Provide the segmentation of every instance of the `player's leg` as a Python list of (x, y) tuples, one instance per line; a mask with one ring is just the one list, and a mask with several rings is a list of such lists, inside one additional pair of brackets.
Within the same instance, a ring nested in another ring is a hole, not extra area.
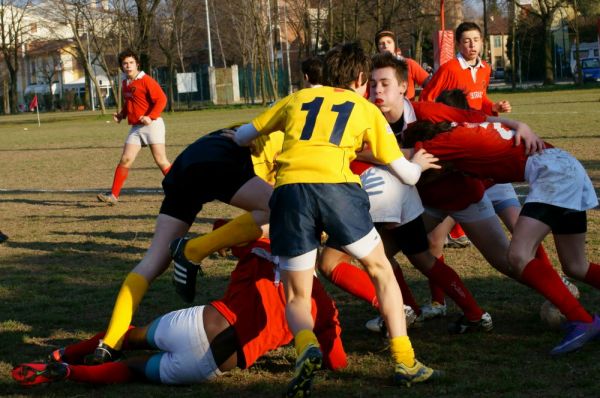
[(120, 160), (115, 170), (112, 187), (110, 193), (102, 194), (97, 195), (98, 200), (112, 205), (117, 203), (122, 188), (126, 179), (127, 179), (129, 170), (141, 149), (141, 141), (135, 135), (132, 127), (132, 132), (128, 137), (124, 145)]
[(229, 247), (258, 239), (268, 227), (268, 221), (270, 212), (268, 203), (273, 191), (272, 187), (258, 176), (253, 176), (242, 185), (227, 202), (231, 205), (248, 211), (212, 232), (184, 242), (183, 253), (188, 260), (199, 264), (206, 257), (219, 249)]
[[(563, 217), (552, 211), (554, 207), (540, 203), (527, 203), (524, 208), (515, 228), (509, 251), (509, 260), (521, 273), (521, 278), (523, 282), (546, 294), (546, 298), (556, 306), (567, 318), (569, 327), (566, 336), (550, 353), (555, 355), (567, 353), (580, 348), (586, 343), (600, 334), (600, 319), (589, 314), (564, 284), (554, 269), (534, 257), (535, 249), (541, 240), (553, 229), (562, 227)], [(560, 255), (565, 261), (564, 267), (585, 267), (583, 257), (580, 252), (582, 248), (582, 242), (576, 243), (575, 248), (565, 250), (566, 240), (560, 248), (564, 251)], [(572, 259), (567, 258), (574, 254)], [(571, 240), (576, 241), (576, 236)]]
[(166, 141), (166, 134), (164, 122), (162, 118), (158, 118), (149, 125), (145, 126), (141, 129), (140, 134), (145, 143), (149, 146), (155, 162), (165, 176), (170, 169), (171, 165), (166, 155), (166, 149), (165, 145)]
[(93, 361), (95, 363), (110, 361), (115, 352), (121, 349), (123, 338), (130, 324), (134, 313), (152, 281), (166, 270), (170, 263), (169, 243), (174, 239), (185, 234), (189, 228), (189, 224), (177, 218), (161, 213), (157, 218), (154, 235), (150, 246), (142, 259), (127, 276), (117, 296), (106, 335), (99, 345)]
[[(432, 255), (438, 258), (443, 258), (443, 251), (447, 237), (449, 236), (450, 232), (456, 223), (451, 217), (446, 217), (432, 229), (428, 229), (429, 249)], [(446, 313), (445, 294), (443, 289), (430, 280), (428, 280), (431, 297), (430, 303), (421, 306), (424, 318), (427, 319), (445, 315)]]
[(166, 155), (166, 147), (164, 143), (162, 144), (150, 144), (149, 146), (154, 160), (157, 165), (160, 169), (163, 175), (166, 175), (170, 169), (171, 164)]

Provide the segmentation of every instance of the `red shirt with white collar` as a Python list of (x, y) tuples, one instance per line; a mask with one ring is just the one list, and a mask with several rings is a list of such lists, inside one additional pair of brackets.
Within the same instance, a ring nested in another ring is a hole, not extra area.
[(139, 120), (141, 116), (147, 116), (154, 120), (159, 118), (167, 103), (167, 97), (158, 83), (142, 71), (133, 79), (129, 79), (123, 80), (123, 95), (125, 103), (121, 113), (122, 118), (127, 118), (129, 125), (142, 124)]
[(487, 88), (489, 84), (491, 76), (491, 68), (485, 61), (478, 59), (476, 66), (470, 66), (460, 53), (457, 57), (442, 65), (436, 72), (421, 93), (419, 100), (433, 102), (443, 90), (460, 89), (467, 95), (467, 101), (472, 109), (480, 110), (489, 115), (497, 115), (497, 113), (492, 111), (493, 102), (487, 97)]

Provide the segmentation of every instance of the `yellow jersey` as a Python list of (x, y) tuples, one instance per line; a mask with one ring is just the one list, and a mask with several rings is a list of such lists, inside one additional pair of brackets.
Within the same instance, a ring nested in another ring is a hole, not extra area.
[(252, 155), (251, 155), (255, 174), (273, 186), (275, 182), (276, 170), (276, 160), (282, 149), (284, 134), (280, 131), (267, 135), (262, 135), (256, 138), (253, 142)]
[(349, 164), (356, 156), (356, 151), (362, 149), (363, 142), (368, 142), (375, 158), (386, 165), (403, 156), (399, 148), (392, 130), (379, 109), (367, 100), (351, 90), (329, 87), (303, 89), (281, 100), (251, 122), (260, 134), (269, 134), (279, 130), (284, 132), (284, 140), (281, 154), (277, 158), (278, 167), (275, 187), (292, 183), (360, 183), (359, 177), (350, 171)]

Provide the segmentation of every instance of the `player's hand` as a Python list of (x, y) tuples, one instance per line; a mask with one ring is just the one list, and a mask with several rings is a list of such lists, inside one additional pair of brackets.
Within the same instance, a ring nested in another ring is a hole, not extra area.
[(122, 119), (122, 117), (120, 113), (113, 113), (113, 119), (116, 123), (120, 123)]
[(141, 116), (138, 121), (147, 126), (151, 124), (152, 123), (152, 119), (148, 116)]
[(432, 154), (425, 151), (425, 149), (420, 149), (419, 151), (415, 152), (411, 160), (411, 162), (418, 164), (421, 168), (423, 172), (429, 169), (439, 169), (442, 167), (436, 163), (439, 159)]
[(492, 111), (499, 113), (510, 113), (512, 109), (512, 108), (509, 102), (505, 100), (502, 100), (497, 102), (492, 105)]
[(538, 136), (534, 133), (528, 125), (524, 123), (519, 123), (518, 127), (515, 130), (516, 132), (514, 140), (515, 140), (515, 146), (521, 145), (521, 140), (524, 140), (525, 152), (528, 156), (529, 155), (542, 152), (545, 148), (545, 144), (543, 140)]
[(232, 140), (233, 141), (235, 141), (235, 130), (229, 129), (223, 129), (221, 135)]

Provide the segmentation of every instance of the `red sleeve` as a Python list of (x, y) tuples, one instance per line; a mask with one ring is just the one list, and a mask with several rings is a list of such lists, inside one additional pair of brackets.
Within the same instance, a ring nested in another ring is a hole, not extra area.
[(167, 98), (165, 94), (159, 84), (152, 78), (147, 78), (146, 83), (148, 92), (152, 106), (148, 115), (153, 121), (160, 117), (161, 112), (163, 111), (167, 103)]
[(347, 367), (347, 359), (341, 338), (341, 328), (338, 317), (338, 311), (333, 301), (327, 294), (319, 280), (314, 277), (313, 282), (312, 298), (313, 300), (313, 309), (316, 309), (315, 325), (314, 330), (320, 345), (324, 358), (325, 366), (334, 371)]
[(459, 122), (482, 123), (486, 121), (487, 117), (483, 112), (474, 110), (465, 110), (445, 105), (446, 104), (431, 102), (416, 102), (412, 104), (416, 115), (417, 120), (427, 120), (436, 123), (447, 121), (450, 122)]
[(418, 85), (422, 86), (425, 81), (429, 78), (429, 74), (415, 61), (413, 59), (407, 58), (407, 64), (411, 64), (409, 69), (411, 72), (412, 77), (413, 81), (417, 83)]
[(448, 84), (447, 81), (449, 77), (448, 68), (443, 65), (432, 77), (431, 79), (423, 89), (419, 97), (419, 101), (423, 101), (434, 102), (438, 95), (444, 90), (448, 88)]

